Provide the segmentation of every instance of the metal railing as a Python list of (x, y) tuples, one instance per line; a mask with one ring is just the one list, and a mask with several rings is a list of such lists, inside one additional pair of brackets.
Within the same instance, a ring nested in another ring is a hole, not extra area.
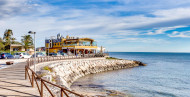
[[(34, 60), (34, 58), (31, 58), (27, 59), (27, 65), (25, 67), (25, 79), (27, 79), (27, 75), (29, 79), (32, 86), (33, 88), (34, 86), (35, 82), (38, 89), (40, 96), (43, 97), (44, 95), (44, 87), (46, 88), (48, 92), (52, 97), (56, 97), (56, 96), (51, 90), (48, 86), (53, 86), (59, 88), (60, 92), (60, 97), (63, 97), (65, 95), (66, 97), (70, 97), (69, 95), (71, 94), (76, 96), (83, 97), (84, 97), (83, 95), (76, 93), (65, 88), (48, 81), (44, 79), (35, 73), (30, 67), (30, 66), (34, 65), (35, 58)], [(37, 59), (35, 63), (37, 64), (38, 63), (46, 62), (50, 61), (63, 60), (70, 59), (74, 59), (89, 58), (100, 57), (100, 56), (95, 56), (95, 54), (87, 54), (89, 55), (77, 56), (69, 56), (53, 57), (40, 57), (35, 59)], [(102, 57), (104, 56), (101, 56), (101, 58)]]

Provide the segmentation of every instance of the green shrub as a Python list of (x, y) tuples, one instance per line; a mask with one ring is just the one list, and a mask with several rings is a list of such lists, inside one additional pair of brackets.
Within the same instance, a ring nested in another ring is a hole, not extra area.
[(116, 59), (121, 60), (123, 59), (119, 59), (114, 57), (108, 57), (105, 59)]
[(51, 68), (47, 66), (43, 67), (44, 70), (49, 70), (47, 71), (53, 72), (52, 68)]
[(42, 74), (40, 74), (39, 77), (42, 77), (47, 75), (44, 73)]

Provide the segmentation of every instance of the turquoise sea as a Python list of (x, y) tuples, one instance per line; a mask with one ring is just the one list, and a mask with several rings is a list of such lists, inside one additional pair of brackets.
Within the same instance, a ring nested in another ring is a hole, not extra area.
[(112, 52), (111, 51), (110, 56), (120, 58), (132, 60), (137, 60), (147, 64), (147, 66), (144, 66), (126, 69), (112, 71), (95, 74), (88, 75), (84, 77), (77, 80), (76, 82), (87, 82), (91, 83), (88, 86), (90, 87), (94, 85), (96, 85), (99, 87), (106, 89), (115, 90), (128, 94), (130, 94), (135, 97), (190, 97), (190, 53), (164, 53), (142, 52)]

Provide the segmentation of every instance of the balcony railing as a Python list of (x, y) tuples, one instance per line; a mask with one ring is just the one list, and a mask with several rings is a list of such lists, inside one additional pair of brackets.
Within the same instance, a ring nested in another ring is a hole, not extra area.
[(96, 46), (98, 45), (94, 45), (92, 44), (93, 45), (81, 44), (63, 44), (63, 46)]

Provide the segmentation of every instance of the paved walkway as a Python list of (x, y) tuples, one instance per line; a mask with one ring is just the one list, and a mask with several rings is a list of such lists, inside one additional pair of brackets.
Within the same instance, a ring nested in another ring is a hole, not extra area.
[(30, 83), (29, 80), (25, 80), (25, 70), (24, 68), (26, 64), (25, 62), (21, 62), (23, 63), (19, 63), (14, 65), (7, 68), (1, 69), (0, 72), (0, 97), (39, 97), (39, 93), (37, 89), (38, 88), (32, 88)]

